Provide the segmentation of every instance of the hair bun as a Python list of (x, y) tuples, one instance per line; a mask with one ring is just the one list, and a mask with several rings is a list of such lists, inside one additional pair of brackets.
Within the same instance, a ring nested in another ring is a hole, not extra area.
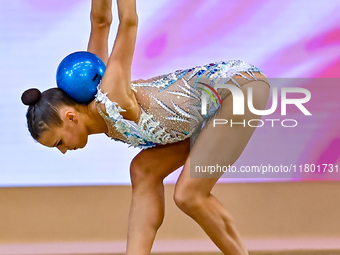
[(21, 99), (23, 103), (23, 104), (28, 105), (33, 105), (37, 103), (40, 99), (42, 96), (41, 92), (37, 89), (36, 88), (32, 88), (25, 91), (22, 95)]

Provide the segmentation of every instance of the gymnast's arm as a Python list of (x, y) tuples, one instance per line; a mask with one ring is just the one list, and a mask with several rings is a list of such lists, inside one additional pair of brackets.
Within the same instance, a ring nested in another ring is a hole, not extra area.
[(102, 59), (105, 64), (107, 64), (108, 58), (108, 39), (110, 28), (112, 21), (112, 0), (92, 0), (90, 17), (91, 19), (91, 32), (87, 51), (95, 54)]
[(119, 106), (120, 106), (128, 112), (122, 113), (125, 118), (131, 117), (133, 119), (132, 115), (135, 114), (138, 105), (130, 86), (131, 80), (131, 68), (134, 52), (137, 34), (138, 20), (136, 9), (136, 4), (135, 0), (117, 0), (118, 8), (118, 13), (120, 21), (112, 52), (109, 58), (106, 70), (100, 87), (103, 92), (104, 93), (108, 92), (108, 97), (113, 101), (117, 102)]

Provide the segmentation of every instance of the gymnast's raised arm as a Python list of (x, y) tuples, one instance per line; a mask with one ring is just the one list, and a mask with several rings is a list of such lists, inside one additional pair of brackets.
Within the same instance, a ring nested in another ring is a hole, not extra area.
[(130, 87), (131, 79), (131, 68), (137, 35), (138, 19), (135, 0), (117, 0), (119, 20), (120, 21), (115, 41), (112, 52), (108, 60), (107, 67), (100, 87), (103, 92), (104, 93), (108, 92), (108, 97), (113, 101), (117, 102), (126, 112), (122, 115), (127, 118), (129, 118), (136, 114), (136, 107), (137, 103), (135, 99), (134, 94)]
[(87, 51), (93, 53), (102, 59), (102, 60), (107, 66), (108, 56), (108, 39), (110, 28), (112, 21), (112, 0), (92, 0), (91, 11), (91, 32)]

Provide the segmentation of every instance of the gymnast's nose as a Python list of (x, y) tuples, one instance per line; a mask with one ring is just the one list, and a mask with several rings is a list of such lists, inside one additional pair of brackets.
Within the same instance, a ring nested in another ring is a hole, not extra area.
[(56, 147), (59, 149), (61, 153), (65, 154), (67, 152), (67, 148), (60, 146)]

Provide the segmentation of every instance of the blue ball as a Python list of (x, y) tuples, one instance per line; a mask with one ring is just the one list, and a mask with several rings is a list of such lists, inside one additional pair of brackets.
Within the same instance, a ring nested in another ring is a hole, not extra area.
[(98, 57), (94, 54), (89, 52), (76, 52), (69, 55), (62, 60), (58, 67), (56, 76), (57, 86), (63, 90), (77, 102), (80, 103), (86, 104), (92, 101), (97, 91), (97, 87), (100, 83), (105, 71), (106, 67), (103, 61)]

